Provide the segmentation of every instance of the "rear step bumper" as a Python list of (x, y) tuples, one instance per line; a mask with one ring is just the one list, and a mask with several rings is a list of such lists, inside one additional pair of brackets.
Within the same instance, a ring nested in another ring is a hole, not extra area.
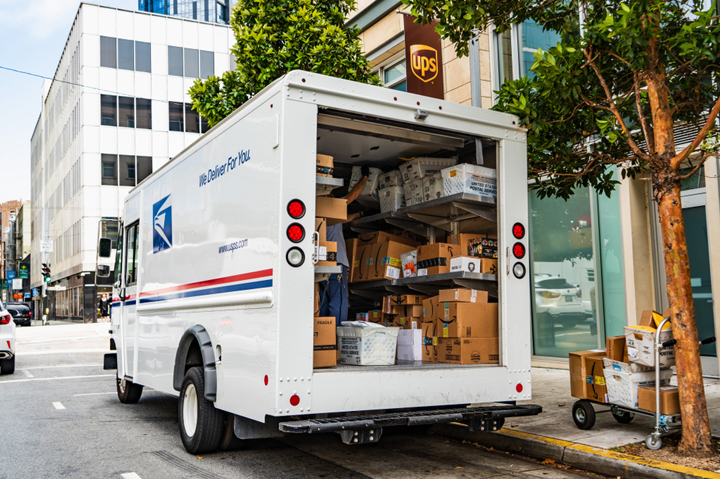
[(426, 409), (407, 412), (394, 412), (371, 415), (346, 416), (318, 419), (311, 419), (282, 422), (278, 426), (282, 432), (311, 434), (333, 432), (372, 430), (381, 429), (385, 427), (400, 426), (432, 425), (452, 422), (467, 423), (471, 431), (489, 431), (501, 429), (505, 417), (512, 417), (536, 415), (542, 412), (542, 407), (537, 405), (499, 405), (492, 406), (469, 407), (448, 409)]

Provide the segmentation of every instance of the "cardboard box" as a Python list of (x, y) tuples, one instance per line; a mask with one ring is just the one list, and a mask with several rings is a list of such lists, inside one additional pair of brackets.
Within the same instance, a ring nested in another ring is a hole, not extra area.
[(580, 399), (586, 399), (586, 387), (587, 367), (587, 358), (596, 357), (606, 357), (606, 349), (596, 349), (594, 350), (579, 351), (569, 353), (569, 360), (571, 387), (571, 396)]
[(495, 364), (499, 363), (499, 339), (495, 337), (493, 338), (438, 338), (438, 362), (458, 364)]
[(320, 308), (321, 304), (321, 300), (319, 290), (319, 283), (315, 282), (317, 283), (314, 283), (314, 316), (318, 316)]
[(485, 274), (489, 274), (498, 275), (498, 259), (482, 258), (480, 260), (480, 273)]
[(586, 387), (585, 398), (588, 399), (604, 403), (608, 402), (606, 383), (604, 373), (603, 357), (587, 357), (586, 362), (587, 373), (586, 380)]
[[(664, 415), (673, 415), (680, 414), (680, 406), (679, 401), (678, 388), (673, 386), (660, 386), (660, 412)], [(638, 390), (638, 408), (649, 411), (655, 412), (656, 408), (656, 392), (655, 387), (640, 387)]]
[(315, 218), (315, 230), (319, 235), (319, 242), (323, 242), (327, 241), (327, 222), (325, 218)]
[(349, 266), (347, 274), (348, 274), (348, 281), (352, 282), (353, 275), (355, 274), (355, 263), (357, 250), (358, 240), (357, 238), (345, 240), (346, 253), (348, 258)]
[(438, 337), (447, 338), (465, 338), (469, 337), (482, 338), (498, 337), (499, 333), (497, 313), (497, 307), (490, 306), (486, 303), (467, 303), (445, 302), (439, 304), (436, 320), (437, 324), (436, 331)]
[(394, 315), (389, 314), (385, 313), (381, 310), (372, 310), (368, 312), (368, 321), (379, 324), (388, 325), (385, 323), (390, 323), (394, 322)]
[(383, 242), (370, 245), (370, 250), (367, 258), (364, 264), (360, 268), (365, 268), (362, 273), (363, 278), (362, 281), (375, 281), (387, 279), (399, 279), (401, 276), (401, 270), (402, 266), (401, 259), (401, 254), (413, 250), (414, 247), (392, 241), (383, 241)]
[(626, 349), (626, 339), (624, 335), (622, 336), (607, 337), (606, 341), (607, 357), (612, 360), (622, 362), (624, 353)]
[(460, 257), (452, 258), (450, 265), (450, 272), (462, 272), (479, 273), (481, 265), (481, 258), (474, 258), (466, 256), (462, 256)]
[(413, 239), (397, 235), (382, 231), (374, 231), (376, 232), (363, 233), (359, 235), (359, 239), (363, 242), (367, 244), (386, 242), (391, 241), (415, 247), (415, 246), (419, 246), (419, 242)]
[(411, 317), (401, 317), (400, 320), (401, 327), (405, 329), (416, 329), (421, 330), (422, 324), (422, 318), (416, 317)]
[(327, 241), (325, 242), (320, 242), (318, 249), (318, 257), (317, 266), (333, 266), (337, 265), (337, 243), (332, 241)]
[(453, 302), (488, 303), (488, 293), (485, 291), (480, 291), (472, 289), (459, 288), (457, 289), (439, 290), (438, 301), (439, 303), (448, 302)]
[(336, 321), (334, 317), (314, 317), (313, 368), (332, 367), (336, 366), (337, 362)]
[(331, 177), (333, 176), (333, 157), (328, 155), (316, 154), (316, 176)]
[(343, 198), (335, 198), (324, 196), (318, 196), (316, 199), (316, 217), (326, 218), (327, 225), (331, 225), (344, 222), (347, 220), (347, 200)]
[(434, 297), (427, 298), (423, 300), (423, 322), (434, 322), (436, 315), (436, 311), (438, 307), (438, 302), (439, 296), (432, 296)]
[[(630, 361), (644, 365), (654, 367), (655, 365), (655, 348), (654, 343), (657, 330), (651, 326), (624, 326), (628, 356)], [(675, 353), (674, 346), (669, 346), (660, 348), (660, 368), (666, 368), (675, 365)], [(660, 333), (660, 343), (673, 339), (672, 329), (664, 329)]]
[(423, 336), (423, 353), (422, 360), (425, 362), (438, 362), (438, 355), (437, 342), (438, 338), (434, 337), (429, 337)]
[(350, 276), (350, 282), (360, 282), (368, 280), (366, 275), (367, 271), (366, 263), (369, 259), (372, 251), (372, 245), (370, 244), (364, 245), (357, 242), (355, 250), (354, 258), (352, 261), (352, 276)]
[(408, 329), (404, 330), (400, 330), (398, 334), (397, 359), (403, 361), (421, 361), (423, 358), (423, 346), (422, 331), (419, 329)]
[(418, 305), (422, 306), (425, 299), (429, 297), (422, 295), (398, 295), (393, 297), (394, 304), (403, 305)]
[(413, 317), (423, 317), (423, 307), (420, 305), (393, 305), (390, 313), (395, 314), (402, 316)]
[(422, 245), (418, 247), (418, 253), (417, 272), (418, 276), (423, 276), (427, 275), (449, 273), (450, 271), (450, 264), (453, 257), (459, 256), (457, 246), (444, 243), (435, 243), (428, 245)]

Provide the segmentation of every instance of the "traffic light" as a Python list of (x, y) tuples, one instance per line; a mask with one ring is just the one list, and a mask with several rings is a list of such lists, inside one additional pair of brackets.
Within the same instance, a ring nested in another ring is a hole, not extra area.
[(42, 263), (42, 265), (41, 272), (43, 276), (43, 280), (48, 283), (51, 281), (51, 275), (50, 264), (48, 263)]

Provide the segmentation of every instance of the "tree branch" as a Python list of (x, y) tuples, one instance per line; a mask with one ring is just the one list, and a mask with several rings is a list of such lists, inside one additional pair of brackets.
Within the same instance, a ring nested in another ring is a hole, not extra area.
[(720, 97), (719, 97), (709, 115), (704, 126), (702, 128), (692, 143), (671, 159), (670, 164), (671, 167), (675, 168), (691, 154), (702, 142), (706, 137), (708, 133), (714, 125), (715, 120), (720, 112)]
[(711, 157), (715, 157), (720, 156), (720, 153), (708, 153), (703, 155), (699, 163), (688, 173), (679, 177), (680, 181), (688, 178), (694, 175), (705, 162)]
[[(641, 78), (637, 70), (633, 70), (633, 75), (634, 79), (633, 83), (635, 94), (635, 100), (640, 122), (646, 141), (647, 147), (649, 152), (653, 152), (655, 151), (654, 137), (651, 130), (652, 129), (643, 110), (641, 102), (640, 85)], [(652, 153), (651, 154), (648, 156), (652, 156)]]

